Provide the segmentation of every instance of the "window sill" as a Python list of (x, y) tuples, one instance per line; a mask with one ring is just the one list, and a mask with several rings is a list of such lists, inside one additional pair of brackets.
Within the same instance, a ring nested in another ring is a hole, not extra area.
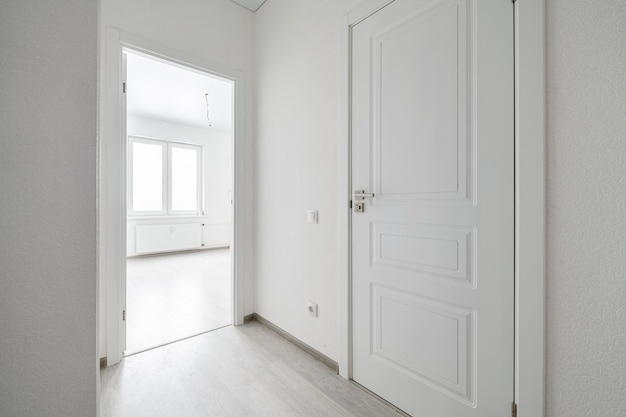
[(199, 219), (207, 216), (196, 214), (188, 214), (164, 215), (160, 214), (158, 215), (127, 215), (127, 221), (148, 220), (158, 220), (179, 219)]

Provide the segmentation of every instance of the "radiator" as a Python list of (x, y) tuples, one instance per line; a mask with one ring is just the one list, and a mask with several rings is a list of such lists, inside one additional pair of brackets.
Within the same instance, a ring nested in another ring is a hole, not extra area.
[(135, 227), (135, 248), (136, 254), (142, 254), (198, 249), (202, 247), (202, 223), (188, 223), (186, 224), (154, 225), (139, 225)]

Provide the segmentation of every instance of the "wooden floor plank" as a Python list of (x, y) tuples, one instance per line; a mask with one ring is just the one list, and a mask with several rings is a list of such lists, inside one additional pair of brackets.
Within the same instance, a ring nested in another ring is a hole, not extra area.
[(229, 248), (221, 248), (198, 251), (163, 254), (131, 258), (127, 259), (127, 354), (131, 354), (227, 325), (232, 324), (231, 302), (230, 253)]
[(384, 403), (331, 371), (328, 367), (261, 324), (253, 321), (243, 326), (225, 328), (126, 358), (120, 364), (101, 370), (101, 417), (107, 417), (227, 417), (375, 417), (397, 417), (401, 415)]

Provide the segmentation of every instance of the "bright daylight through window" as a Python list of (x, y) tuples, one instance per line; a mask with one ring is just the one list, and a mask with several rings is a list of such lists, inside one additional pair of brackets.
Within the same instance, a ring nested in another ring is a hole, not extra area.
[(133, 215), (158, 215), (201, 214), (201, 190), (202, 154), (200, 146), (131, 137), (129, 141), (129, 212)]

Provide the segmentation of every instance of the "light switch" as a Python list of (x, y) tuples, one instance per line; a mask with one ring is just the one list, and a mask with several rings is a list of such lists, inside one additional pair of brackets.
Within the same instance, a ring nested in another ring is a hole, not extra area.
[(317, 224), (318, 222), (318, 211), (316, 210), (308, 210), (307, 213), (307, 222), (310, 224)]

